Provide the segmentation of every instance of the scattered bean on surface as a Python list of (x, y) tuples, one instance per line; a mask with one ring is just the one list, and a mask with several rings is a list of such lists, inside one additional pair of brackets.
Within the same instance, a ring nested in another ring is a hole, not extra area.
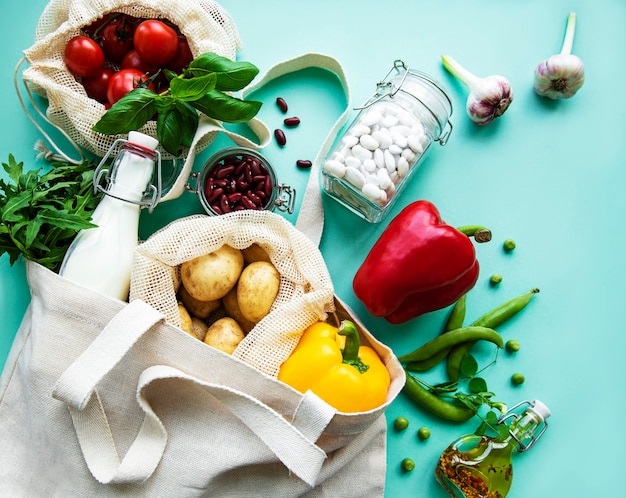
[(280, 110), (284, 113), (286, 113), (288, 110), (288, 105), (286, 101), (283, 98), (279, 97), (276, 99), (276, 103)]
[(427, 440), (430, 436), (431, 434), (430, 430), (426, 427), (422, 427), (418, 430), (417, 434), (418, 438), (422, 441), (423, 441)]
[(495, 286), (501, 283), (502, 281), (502, 276), (499, 274), (494, 274), (490, 276), (489, 283), (493, 286)]
[(511, 382), (515, 385), (520, 385), (524, 383), (525, 379), (524, 375), (520, 373), (514, 373), (511, 377)]
[(519, 351), (520, 347), (520, 343), (517, 340), (511, 339), (505, 343), (505, 347), (507, 352), (512, 353)]
[(312, 162), (309, 160), (297, 160), (296, 163), (297, 166), (304, 169), (309, 168), (312, 166)]
[(283, 122), (284, 122), (285, 126), (290, 127), (295, 127), (299, 125), (300, 124), (300, 120), (299, 118), (294, 116), (294, 117), (285, 118)]
[(276, 140), (279, 146), (281, 146), (281, 147), (285, 145), (287, 140), (286, 139), (285, 133), (280, 129), (275, 129), (274, 134)]
[[(422, 155), (429, 142), (425, 134), (423, 125), (416, 117), (392, 104), (379, 104), (365, 113), (351, 126), (340, 142), (323, 164), (323, 171), (328, 175), (344, 179), (362, 192), (367, 199), (382, 206), (386, 205), (395, 194), (397, 185), (406, 177)], [(371, 176), (373, 181), (362, 181), (361, 177)], [(349, 172), (348, 167), (354, 170)]]
[(212, 167), (208, 174), (204, 184), (204, 192), (206, 201), (217, 214), (221, 214), (244, 209), (254, 209), (259, 210), (264, 209), (271, 196), (273, 188), (273, 182), (268, 169), (258, 158), (245, 154), (236, 154), (225, 157)]
[(511, 239), (506, 239), (503, 243), (503, 247), (504, 251), (509, 252), (513, 251), (515, 249), (516, 245), (515, 241)]
[(405, 417), (397, 417), (394, 422), (394, 428), (399, 431), (405, 430), (409, 425), (409, 420)]
[(415, 466), (415, 465), (414, 461), (410, 458), (404, 458), (401, 463), (401, 468), (406, 472), (410, 472), (414, 470)]

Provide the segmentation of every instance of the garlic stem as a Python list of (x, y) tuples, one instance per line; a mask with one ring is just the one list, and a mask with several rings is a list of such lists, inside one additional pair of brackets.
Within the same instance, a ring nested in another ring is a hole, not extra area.
[(574, 37), (576, 26), (576, 13), (572, 12), (568, 15), (566, 25), (566, 29), (563, 43), (562, 48), (560, 54), (565, 55), (571, 54), (573, 46)]
[(442, 60), (444, 68), (466, 85), (472, 92), (480, 82), (481, 78), (475, 75), (466, 69), (452, 57), (446, 54), (442, 55)]

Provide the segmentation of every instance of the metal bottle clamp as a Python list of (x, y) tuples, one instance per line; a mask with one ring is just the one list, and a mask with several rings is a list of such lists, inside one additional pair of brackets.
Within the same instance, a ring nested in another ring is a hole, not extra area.
[[(544, 417), (543, 422), (543, 426), (541, 430), (538, 434), (531, 437), (529, 442), (525, 444), (519, 439), (509, 430), (509, 433), (519, 444), (518, 452), (524, 452), (530, 449), (544, 433), (546, 431), (548, 424)], [(527, 404), (531, 409), (534, 404), (528, 401), (523, 401), (511, 407), (506, 415), (501, 416), (498, 420), (498, 424), (503, 423), (507, 420), (512, 418), (518, 421), (521, 416), (520, 414), (512, 413), (515, 410)]]
[[(156, 175), (157, 185), (150, 184), (149, 187), (150, 194), (144, 195), (144, 199), (148, 196), (147, 200), (136, 201), (124, 198), (114, 195), (108, 190), (112, 171), (106, 162), (113, 152), (117, 153), (117, 149), (126, 143), (132, 143), (125, 139), (116, 139), (101, 160), (95, 170), (93, 180), (94, 192), (99, 192), (119, 200), (147, 207), (150, 214), (159, 202), (161, 197), (162, 189), (161, 156), (158, 150), (151, 151), (156, 155)], [(103, 176), (106, 181), (106, 187), (102, 186), (101, 183)]]
[[(377, 83), (376, 91), (372, 95), (362, 106), (354, 107), (354, 110), (362, 110), (371, 106), (386, 97), (393, 97), (400, 91), (419, 101), (429, 112), (438, 123), (439, 120), (433, 111), (421, 100), (416, 96), (402, 89), (402, 88), (409, 73), (426, 81), (435, 87), (443, 94), (450, 104), (451, 114), (452, 112), (452, 102), (443, 88), (433, 79), (424, 73), (416, 71), (411, 71), (402, 60), (397, 59), (384, 78)], [(442, 146), (446, 144), (453, 127), (451, 122), (447, 119), (448, 130), (436, 139)], [(392, 73), (400, 74), (400, 70), (404, 70), (399, 86), (394, 86), (392, 81), (389, 79)]]

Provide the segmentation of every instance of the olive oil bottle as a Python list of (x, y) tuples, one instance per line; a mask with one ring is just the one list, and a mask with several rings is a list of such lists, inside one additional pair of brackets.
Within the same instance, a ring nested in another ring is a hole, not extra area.
[[(507, 414), (499, 419), (497, 428), (499, 435), (494, 437), (483, 435), (469, 434), (461, 437), (448, 446), (440, 457), (435, 470), (436, 479), (453, 498), (502, 498), (507, 496), (512, 483), (513, 474), (512, 463), (512, 454), (530, 449), (547, 428), (546, 420), (550, 415), (550, 410), (540, 401), (536, 400), (532, 402), (524, 401), (511, 408)], [(523, 409), (521, 415), (514, 413), (518, 409)]]

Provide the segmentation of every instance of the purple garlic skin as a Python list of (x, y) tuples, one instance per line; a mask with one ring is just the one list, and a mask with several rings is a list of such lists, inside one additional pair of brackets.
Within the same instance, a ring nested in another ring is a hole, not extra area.
[(584, 73), (584, 65), (581, 59), (575, 55), (571, 54), (557, 54), (538, 64), (535, 70), (534, 89), (538, 95), (550, 98), (554, 100), (571, 98), (583, 85), (585, 80)]
[(497, 75), (494, 75), (483, 78), (480, 85), (475, 85), (467, 100), (466, 106), (466, 110), (471, 120), (477, 125), (482, 126), (489, 124), (496, 118), (502, 116), (513, 100), (513, 91), (509, 82), (505, 77)]

